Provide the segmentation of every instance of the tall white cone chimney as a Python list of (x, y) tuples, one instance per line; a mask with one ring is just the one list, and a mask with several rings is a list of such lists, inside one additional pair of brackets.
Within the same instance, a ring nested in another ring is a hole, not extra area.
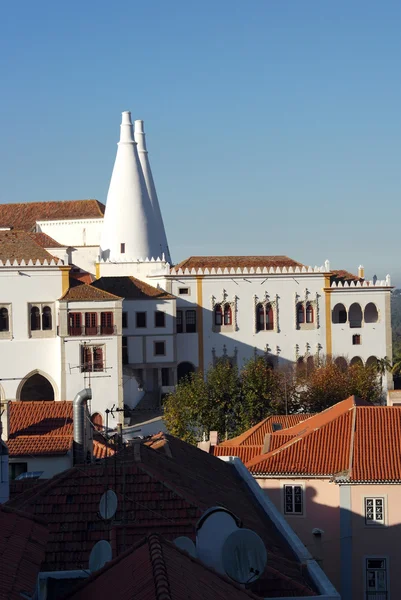
[(149, 161), (144, 129), (144, 124), (143, 120), (135, 120), (134, 127), (135, 140), (138, 145), (138, 153), (147, 189), (152, 206), (157, 228), (158, 228), (159, 244), (159, 257), (164, 253), (166, 261), (171, 263), (171, 259), (166, 235), (162, 216), (152, 173)]
[(120, 262), (149, 258), (160, 256), (159, 228), (156, 221), (139, 159), (130, 112), (122, 112), (121, 134), (115, 162), (108, 193), (100, 246), (102, 259)]

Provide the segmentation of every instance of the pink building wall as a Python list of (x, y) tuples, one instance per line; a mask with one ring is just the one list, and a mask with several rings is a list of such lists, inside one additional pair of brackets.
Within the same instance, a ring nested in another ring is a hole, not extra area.
[[(401, 596), (401, 486), (396, 484), (380, 485), (339, 485), (326, 478), (293, 479), (289, 478), (255, 478), (258, 483), (280, 511), (284, 514), (283, 485), (301, 485), (304, 490), (304, 508), (303, 515), (284, 515), (286, 519), (308, 549), (321, 566), (332, 583), (341, 594), (343, 600), (356, 600), (370, 598), (374, 600), (398, 600)], [(376, 557), (385, 558), (388, 581), (388, 595), (366, 596), (366, 557)], [(365, 497), (384, 498), (385, 525), (372, 526), (365, 523)], [(312, 534), (313, 529), (323, 530), (321, 536)]]

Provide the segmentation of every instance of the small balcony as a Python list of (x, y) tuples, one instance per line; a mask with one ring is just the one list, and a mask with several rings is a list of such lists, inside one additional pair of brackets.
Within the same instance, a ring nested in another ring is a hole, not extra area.
[(68, 335), (78, 337), (90, 336), (91, 337), (97, 336), (114, 335), (116, 334), (116, 325), (110, 326), (99, 326), (95, 327), (75, 326), (69, 326), (68, 331)]

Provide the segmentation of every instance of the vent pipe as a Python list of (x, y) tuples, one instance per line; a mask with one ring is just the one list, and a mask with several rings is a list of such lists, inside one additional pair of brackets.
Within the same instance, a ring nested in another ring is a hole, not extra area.
[(73, 425), (74, 429), (73, 442), (74, 464), (86, 462), (88, 447), (86, 440), (85, 429), (85, 418), (88, 412), (87, 405), (87, 401), (92, 398), (92, 391), (90, 388), (86, 388), (77, 393), (73, 402)]

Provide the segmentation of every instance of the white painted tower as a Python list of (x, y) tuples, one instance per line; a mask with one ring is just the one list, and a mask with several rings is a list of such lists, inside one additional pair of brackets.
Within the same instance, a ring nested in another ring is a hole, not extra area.
[(137, 144), (134, 138), (133, 126), (130, 111), (122, 112), (121, 134), (115, 162), (108, 193), (100, 246), (100, 254), (102, 259), (114, 262), (126, 262), (156, 258), (161, 254), (159, 235), (160, 229), (156, 221), (138, 154)]
[(159, 256), (161, 257), (163, 253), (167, 262), (171, 263), (171, 259), (164, 225), (155, 185), (149, 161), (144, 129), (144, 124), (143, 120), (135, 120), (134, 127), (135, 140), (138, 146), (138, 152), (141, 165), (150, 200), (151, 202), (158, 231), (159, 243)]

